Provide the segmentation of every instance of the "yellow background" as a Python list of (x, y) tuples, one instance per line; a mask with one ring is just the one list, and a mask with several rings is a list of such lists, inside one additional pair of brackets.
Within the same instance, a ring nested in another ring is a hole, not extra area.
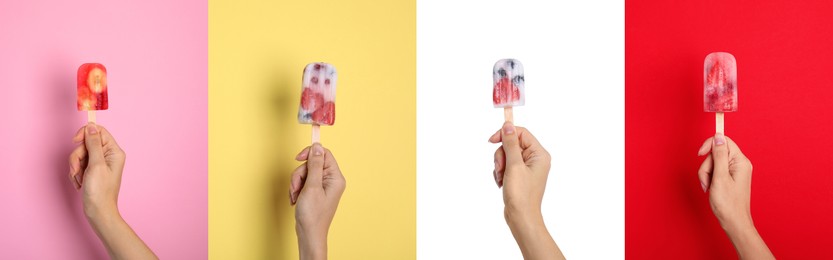
[(347, 187), (330, 230), (329, 251), (331, 259), (415, 259), (416, 250), (416, 1), (221, 1), (209, 0), (209, 258), (217, 259), (297, 259), (297, 244), (294, 228), (294, 209), (289, 205), (288, 190), (291, 171), (301, 163), (294, 161), (295, 154), (310, 143), (310, 126), (297, 123), (296, 116), (300, 98), (302, 69), (308, 62), (320, 61), (332, 63), (338, 71), (335, 126), (322, 126), (321, 142), (332, 150), (347, 180)]

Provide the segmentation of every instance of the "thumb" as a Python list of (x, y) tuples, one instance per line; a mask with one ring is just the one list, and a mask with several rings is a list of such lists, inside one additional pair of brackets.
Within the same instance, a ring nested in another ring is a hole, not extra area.
[(504, 123), (501, 133), (502, 146), (504, 150), (506, 158), (506, 168), (513, 165), (523, 165), (524, 163), (522, 156), (522, 151), (519, 140), (518, 136), (518, 132), (515, 127), (512, 123), (508, 121)]
[(324, 159), (324, 150), (320, 143), (314, 143), (310, 149), (310, 151), (307, 162), (307, 167), (308, 175), (305, 183), (305, 187), (322, 188), (323, 177)]
[(725, 136), (721, 133), (717, 133), (714, 139), (714, 143), (712, 148), (713, 170), (713, 179), (719, 181), (730, 180), (729, 167), (729, 154), (728, 147)]
[(105, 163), (103, 149), (101, 134), (97, 127), (94, 123), (90, 123), (86, 126), (85, 135), (85, 144), (88, 154), (88, 164), (91, 166)]

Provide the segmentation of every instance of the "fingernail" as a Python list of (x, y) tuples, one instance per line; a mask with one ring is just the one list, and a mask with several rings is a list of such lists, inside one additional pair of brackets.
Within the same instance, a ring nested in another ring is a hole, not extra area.
[(96, 134), (97, 132), (97, 131), (96, 127), (94, 123), (89, 123), (86, 128), (88, 133), (91, 134)]
[(514, 125), (510, 122), (506, 122), (508, 123), (504, 124), (503, 130), (504, 134), (513, 134), (515, 130)]
[(323, 148), (322, 146), (317, 144), (318, 145), (314, 145), (313, 149), (316, 156), (321, 156), (323, 153)]
[(704, 194), (705, 193), (707, 188), (705, 184), (706, 183), (701, 182), (701, 186), (703, 190)]
[(725, 144), (725, 138), (723, 134), (721, 133), (716, 133), (715, 138), (715, 144), (717, 145), (721, 145)]

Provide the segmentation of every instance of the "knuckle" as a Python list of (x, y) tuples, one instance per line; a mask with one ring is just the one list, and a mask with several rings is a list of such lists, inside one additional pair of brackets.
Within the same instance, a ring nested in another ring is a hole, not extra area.
[(541, 151), (542, 157), (548, 161), (551, 161), (552, 157), (551, 155), (546, 149), (542, 148), (541, 147)]
[(115, 153), (121, 157), (121, 158), (126, 159), (127, 157), (127, 155), (125, 151), (119, 147), (116, 147), (115, 149)]

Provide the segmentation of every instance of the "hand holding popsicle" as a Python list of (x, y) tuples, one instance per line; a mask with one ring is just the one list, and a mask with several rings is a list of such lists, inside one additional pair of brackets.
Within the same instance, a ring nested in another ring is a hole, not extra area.
[(296, 233), (298, 240), (301, 259), (325, 259), (327, 254), (327, 241), (328, 231), (337, 209), (341, 197), (346, 187), (346, 181), (340, 170), (335, 158), (331, 151), (316, 143), (311, 146), (305, 148), (296, 156), (296, 160), (305, 162), (293, 171), (289, 191), (290, 203), (296, 206), (295, 212), (296, 224)]
[(698, 155), (706, 157), (698, 172), (699, 178), (704, 192), (708, 191), (710, 204), (713, 212), (719, 221), (721, 226), (729, 237), (738, 252), (740, 259), (775, 259), (756, 229), (753, 222), (750, 208), (752, 168), (751, 162), (741, 151), (735, 142), (721, 133), (717, 133), (714, 137), (707, 139), (699, 150)]
[(126, 156), (108, 130), (101, 126), (90, 123), (79, 130), (73, 138), (74, 143), (80, 143), (69, 156), (70, 171), (69, 176), (70, 180), (76, 188), (82, 190), (84, 211), (89, 223), (105, 246), (111, 258), (116, 259), (155, 259), (156, 257), (151, 251), (122, 218), (118, 209), (118, 197), (123, 169), (125, 164)]
[(503, 143), (496, 151), (494, 155), (495, 168), (493, 174), (498, 187), (502, 187), (505, 207), (504, 216), (511, 231), (523, 254), (525, 259), (564, 259), (563, 255), (545, 227), (541, 210), (541, 206), (550, 168), (551, 159), (550, 155), (527, 129), (520, 127), (516, 127), (510, 122), (505, 122), (502, 128), (495, 133), (488, 139), (490, 143)]

